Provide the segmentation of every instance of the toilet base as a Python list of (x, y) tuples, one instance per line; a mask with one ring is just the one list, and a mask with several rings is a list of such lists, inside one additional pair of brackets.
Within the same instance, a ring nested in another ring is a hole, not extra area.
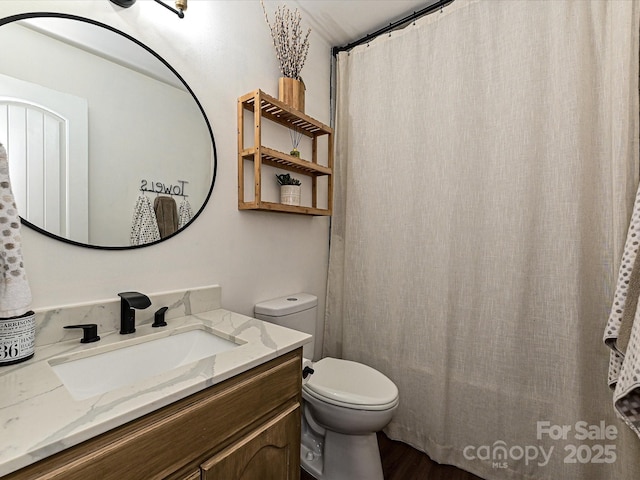
[(304, 470), (319, 480), (383, 480), (383, 473), (376, 433), (372, 433), (361, 435), (349, 435), (326, 430), (320, 435), (311, 428), (303, 415), (302, 424), (301, 465)]
[(311, 428), (307, 419), (308, 411), (304, 411), (302, 416), (301, 435), (301, 446), (300, 455), (302, 468), (317, 479), (322, 479), (324, 456), (324, 432), (320, 426), (321, 434)]

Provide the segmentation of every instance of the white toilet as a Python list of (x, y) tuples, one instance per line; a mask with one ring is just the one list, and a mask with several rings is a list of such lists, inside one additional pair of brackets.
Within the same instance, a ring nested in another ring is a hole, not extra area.
[[(302, 388), (303, 405), (301, 451), (301, 464), (305, 470), (319, 480), (383, 480), (383, 475), (376, 434), (390, 422), (399, 402), (398, 389), (393, 382), (377, 370), (356, 362), (326, 357), (313, 364), (314, 373), (308, 377)], [(314, 335), (317, 315), (317, 297), (303, 292), (259, 303), (255, 307), (256, 318)], [(313, 359), (314, 347), (311, 342), (303, 347), (303, 357)]]

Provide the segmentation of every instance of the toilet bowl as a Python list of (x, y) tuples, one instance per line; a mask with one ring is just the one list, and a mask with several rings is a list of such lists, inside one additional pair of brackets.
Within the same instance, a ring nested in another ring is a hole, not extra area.
[[(308, 377), (302, 388), (303, 404), (301, 446), (301, 466), (318, 480), (383, 480), (383, 476), (376, 434), (390, 422), (399, 402), (398, 389), (392, 381), (380, 372), (362, 363), (328, 357), (313, 363), (314, 373)], [(255, 306), (255, 317), (314, 335), (315, 331), (317, 298), (308, 294), (295, 294), (261, 303)], [(303, 356), (313, 358), (313, 344), (307, 344), (303, 350)]]
[(383, 476), (376, 434), (390, 422), (399, 402), (397, 386), (385, 376), (376, 370), (360, 363), (326, 357), (313, 364), (314, 373), (302, 388), (303, 406), (301, 458), (302, 467), (317, 479), (340, 480), (347, 479), (382, 480)]

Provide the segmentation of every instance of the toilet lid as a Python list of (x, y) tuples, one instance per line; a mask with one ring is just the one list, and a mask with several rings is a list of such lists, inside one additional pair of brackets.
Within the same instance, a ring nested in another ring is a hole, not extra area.
[(398, 389), (392, 381), (380, 372), (366, 365), (351, 361), (327, 357), (313, 364), (314, 371), (309, 380), (303, 387), (309, 393), (316, 397), (324, 398), (330, 403), (339, 404), (356, 408), (392, 406), (398, 401)]

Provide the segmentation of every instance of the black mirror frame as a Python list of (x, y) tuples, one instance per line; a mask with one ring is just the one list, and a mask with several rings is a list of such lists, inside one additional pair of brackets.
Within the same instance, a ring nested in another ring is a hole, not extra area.
[(92, 245), (79, 242), (62, 237), (49, 232), (33, 224), (21, 216), (21, 223), (26, 226), (48, 237), (70, 244), (82, 247), (101, 250), (128, 250), (142, 248), (158, 244), (176, 236), (192, 224), (202, 212), (208, 203), (214, 187), (217, 173), (217, 154), (213, 131), (207, 116), (200, 102), (190, 87), (178, 72), (165, 60), (157, 53), (145, 44), (128, 34), (106, 24), (88, 18), (65, 13), (51, 12), (30, 12), (10, 16), (0, 19), (0, 26), (13, 22), (26, 19), (43, 17), (68, 19), (80, 21), (104, 28), (124, 37), (138, 45), (152, 55), (169, 69), (179, 80), (192, 97), (201, 113), (206, 124), (212, 144), (213, 162), (211, 185), (202, 205), (186, 225), (174, 233), (159, 240), (141, 245), (117, 246), (110, 246)]

